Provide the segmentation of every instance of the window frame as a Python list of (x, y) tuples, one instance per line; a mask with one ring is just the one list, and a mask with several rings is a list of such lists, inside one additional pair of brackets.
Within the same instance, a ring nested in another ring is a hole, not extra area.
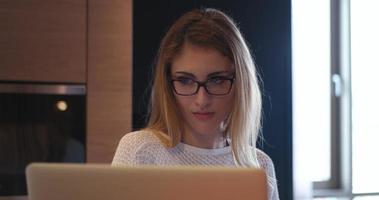
[[(313, 182), (313, 198), (332, 197), (339, 198), (354, 199), (355, 197), (374, 196), (379, 196), (379, 192), (375, 193), (353, 193), (352, 188), (352, 148), (352, 104), (351, 81), (351, 39), (350, 35), (351, 31), (350, 22), (350, 0), (330, 0), (331, 32), (331, 89), (332, 87), (331, 101), (331, 180), (322, 182)], [(334, 82), (332, 77), (338, 77), (339, 83)], [(338, 89), (341, 93), (337, 94)]]
[(313, 182), (313, 198), (328, 197), (346, 197), (353, 198), (352, 189), (352, 159), (351, 155), (352, 151), (351, 130), (351, 95), (350, 82), (351, 78), (350, 71), (350, 0), (330, 0), (330, 18), (331, 42), (330, 46), (331, 50), (331, 78), (331, 98), (330, 96), (331, 103), (331, 176), (330, 180), (321, 182)]

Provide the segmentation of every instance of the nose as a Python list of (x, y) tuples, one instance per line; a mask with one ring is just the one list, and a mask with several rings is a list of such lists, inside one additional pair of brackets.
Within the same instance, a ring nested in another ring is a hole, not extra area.
[(210, 94), (208, 94), (204, 87), (200, 87), (198, 91), (195, 95), (195, 102), (196, 106), (200, 107), (200, 109), (203, 109), (209, 106), (211, 101), (211, 97), (212, 98)]

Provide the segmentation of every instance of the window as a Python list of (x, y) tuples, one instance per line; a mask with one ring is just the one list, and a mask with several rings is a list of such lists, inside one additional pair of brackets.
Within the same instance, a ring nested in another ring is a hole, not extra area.
[(378, 143), (379, 139), (379, 128), (378, 124), (379, 120), (377, 116), (379, 112), (379, 81), (378, 77), (379, 73), (379, 62), (378, 58), (379, 38), (379, 1), (375, 0), (351, 0), (351, 75), (352, 109), (352, 183), (353, 193), (375, 193), (379, 192), (379, 186), (378, 182), (379, 178), (379, 161), (378, 157), (379, 147)]
[(375, 114), (379, 113), (379, 84), (379, 62), (378, 58), (379, 38), (379, 12), (379, 0), (324, 0), (314, 1), (292, 0), (292, 19), (293, 107), (293, 135), (294, 197), (298, 199), (337, 199), (341, 198), (350, 199), (379, 199), (379, 186), (376, 182), (379, 178), (379, 160), (376, 155), (379, 150), (379, 122)]
[[(294, 112), (293, 113), (296, 123), (294, 128), (303, 132), (297, 136), (300, 137), (298, 142), (306, 141), (320, 148), (309, 149), (306, 153), (314, 159), (306, 161), (312, 162), (313, 173), (308, 174), (312, 180), (319, 181), (324, 181), (330, 179), (330, 95), (330, 6), (328, 0), (312, 1), (297, 0), (293, 5), (292, 10), (298, 11), (292, 13), (293, 25), (293, 44), (292, 46), (294, 54), (293, 65), (297, 69), (293, 71)], [(304, 20), (303, 16), (307, 16), (307, 20)]]

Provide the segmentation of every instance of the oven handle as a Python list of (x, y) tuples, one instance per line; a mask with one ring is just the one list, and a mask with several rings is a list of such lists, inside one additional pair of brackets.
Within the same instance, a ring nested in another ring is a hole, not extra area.
[(62, 95), (85, 95), (86, 93), (86, 86), (84, 85), (52, 84), (45, 84), (23, 83), (0, 83), (0, 93), (26, 94), (41, 94)]

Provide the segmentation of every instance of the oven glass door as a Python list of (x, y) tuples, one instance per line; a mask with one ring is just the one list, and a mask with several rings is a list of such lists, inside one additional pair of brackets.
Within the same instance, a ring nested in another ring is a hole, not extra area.
[(85, 95), (57, 94), (31, 94), (9, 93), (0, 93), (0, 196), (23, 195), (27, 194), (25, 174), (25, 167), (32, 162), (85, 162)]

